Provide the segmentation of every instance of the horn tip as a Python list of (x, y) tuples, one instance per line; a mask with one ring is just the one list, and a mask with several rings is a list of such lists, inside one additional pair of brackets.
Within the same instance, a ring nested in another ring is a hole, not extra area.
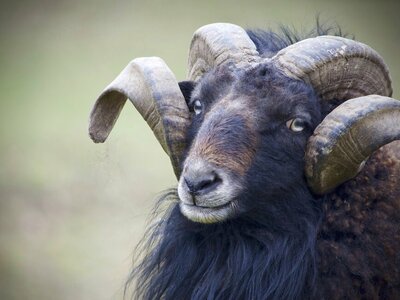
[(102, 134), (101, 132), (97, 132), (90, 130), (89, 131), (89, 136), (93, 142), (97, 144), (98, 143), (104, 143), (107, 138), (107, 135)]

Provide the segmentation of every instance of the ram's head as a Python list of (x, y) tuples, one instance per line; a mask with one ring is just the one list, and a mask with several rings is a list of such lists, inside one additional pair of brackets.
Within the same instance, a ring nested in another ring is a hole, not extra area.
[(192, 221), (207, 223), (226, 220), (252, 209), (254, 205), (245, 201), (247, 194), (263, 189), (263, 196), (275, 200), (292, 191), (303, 191), (299, 185), (317, 197), (334, 189), (339, 185), (356, 176), (371, 153), (382, 146), (400, 137), (400, 102), (391, 98), (392, 90), (387, 68), (379, 55), (367, 45), (340, 37), (322, 36), (301, 41), (270, 55), (260, 56), (255, 45), (243, 29), (233, 24), (210, 24), (196, 31), (191, 44), (189, 58), (189, 80), (178, 83), (171, 71), (160, 58), (139, 58), (132, 61), (99, 97), (91, 113), (89, 131), (94, 142), (103, 142), (110, 132), (127, 98), (131, 101), (147, 122), (170, 159), (177, 178), (181, 212)]

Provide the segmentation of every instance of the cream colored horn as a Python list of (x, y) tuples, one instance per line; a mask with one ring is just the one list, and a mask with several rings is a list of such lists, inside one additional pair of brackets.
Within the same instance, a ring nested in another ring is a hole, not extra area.
[(306, 163), (305, 171), (311, 189), (317, 194), (323, 194), (329, 192), (342, 183), (356, 176), (370, 155), (382, 146), (400, 138), (400, 101), (387, 97), (375, 95), (371, 95), (348, 100), (329, 113), (315, 130), (313, 135), (309, 140), (305, 157)]
[(335, 36), (320, 36), (301, 41), (285, 48), (278, 52), (272, 59), (275, 64), (283, 73), (292, 78), (303, 80), (311, 84), (314, 88), (322, 101), (330, 101), (335, 100), (344, 101), (349, 99), (372, 94), (376, 94), (384, 96), (392, 96), (391, 82), (388, 70), (383, 60), (376, 51), (364, 44), (359, 42), (344, 38)]
[(234, 62), (239, 68), (255, 62), (260, 59), (255, 45), (249, 37), (244, 29), (237, 25), (226, 23), (214, 23), (199, 28), (194, 34), (192, 39), (189, 53), (188, 68), (189, 72), (188, 76), (189, 80), (197, 81), (207, 71), (226, 62)]
[(150, 126), (161, 145), (170, 158), (172, 163), (175, 174), (179, 178), (181, 171), (180, 167), (181, 165), (182, 153), (185, 148), (185, 136), (190, 117), (188, 108), (178, 85), (176, 78), (162, 59), (155, 57), (148, 58), (138, 58), (130, 62), (127, 66), (110, 85), (109, 84), (98, 98), (94, 106), (90, 115), (89, 134), (93, 141), (97, 143), (105, 141), (113, 127), (127, 99), (128, 98)]

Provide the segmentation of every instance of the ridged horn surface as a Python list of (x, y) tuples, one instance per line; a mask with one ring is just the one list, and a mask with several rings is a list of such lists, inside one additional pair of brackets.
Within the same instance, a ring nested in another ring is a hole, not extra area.
[(349, 100), (340, 105), (330, 113), (326, 117), (316, 129), (313, 135), (309, 140), (306, 155), (306, 174), (309, 185), (316, 194), (323, 194), (329, 192), (342, 183), (356, 176), (363, 167), (364, 163), (373, 152), (382, 146), (400, 138), (400, 101), (387, 97), (376, 95), (370, 95)]
[(188, 73), (189, 80), (197, 81), (203, 74), (212, 68), (220, 65), (226, 62), (231, 61), (240, 67), (258, 60), (259, 58), (255, 45), (251, 40), (244, 29), (237, 25), (226, 23), (214, 23), (199, 28), (194, 34), (191, 43), (189, 54), (188, 66), (189, 74)]
[(179, 178), (181, 172), (180, 168), (181, 164), (182, 153), (185, 147), (185, 136), (190, 117), (188, 108), (178, 85), (176, 78), (162, 59), (155, 57), (138, 58), (130, 62), (111, 84), (107, 86), (98, 98), (90, 114), (89, 127), (89, 134), (93, 141), (97, 143), (105, 141), (112, 129), (127, 99), (128, 98), (146, 121), (153, 131), (157, 139), (171, 160), (175, 174)]
[(374, 94), (385, 96), (392, 96), (391, 82), (388, 70), (383, 60), (377, 52), (365, 44), (341, 37), (333, 36), (320, 36), (318, 37), (306, 39), (285, 48), (278, 52), (272, 59), (277, 66), (288, 76), (294, 78), (303, 80), (310, 83), (323, 101), (340, 100), (345, 100), (367, 95)]

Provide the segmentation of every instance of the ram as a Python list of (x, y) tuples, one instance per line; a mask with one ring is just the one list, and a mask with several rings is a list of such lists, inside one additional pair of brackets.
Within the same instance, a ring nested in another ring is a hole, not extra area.
[(140, 58), (133, 60), (99, 97), (91, 113), (89, 129), (91, 138), (96, 142), (104, 142), (128, 97), (147, 122), (169, 157), (179, 182), (177, 188), (167, 192), (160, 202), (174, 200), (162, 217), (149, 230), (142, 245), (143, 259), (137, 263), (130, 277), (135, 286), (135, 297), (141, 299), (400, 299), (400, 143), (400, 102), (392, 98), (391, 81), (384, 60), (367, 45), (340, 36), (318, 35), (299, 41), (288, 33), (282, 35), (261, 31), (246, 31), (236, 25), (220, 23), (201, 27), (194, 35), (189, 52), (189, 81), (179, 82), (160, 58)]

